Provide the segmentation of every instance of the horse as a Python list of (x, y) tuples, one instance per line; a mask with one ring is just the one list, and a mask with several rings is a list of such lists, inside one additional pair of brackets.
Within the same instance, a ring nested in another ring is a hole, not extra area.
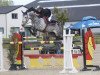
[[(31, 20), (32, 25), (31, 26), (29, 29), (30, 33), (35, 36), (36, 36), (36, 32), (38, 31), (43, 32), (47, 32), (47, 33), (52, 35), (50, 36), (54, 35), (52, 36), (56, 38), (56, 40), (60, 40), (58, 39), (62, 40), (63, 35), (62, 32), (61, 28), (62, 30), (61, 25), (58, 25), (60, 24), (56, 22), (54, 23), (48, 23), (46, 24), (45, 20), (43, 18), (39, 18), (36, 13), (36, 10), (33, 8), (28, 9), (26, 12), (22, 12), (23, 14), (22, 25), (23, 27), (27, 26), (28, 21)], [(58, 54), (62, 51), (60, 50), (61, 46), (61, 43), (58, 42), (54, 44), (57, 46), (57, 54)]]
[(52, 23), (48, 23), (46, 24), (44, 19), (43, 18), (39, 18), (36, 13), (35, 11), (37, 11), (35, 9), (31, 8), (29, 9), (25, 12), (23, 12), (22, 26), (24, 27), (28, 24), (27, 23), (29, 20), (30, 19), (32, 24), (30, 28), (30, 30), (31, 34), (36, 35), (37, 30), (38, 31), (42, 32), (46, 32), (54, 36), (55, 37), (57, 38), (55, 39), (62, 39), (63, 36), (61, 24), (60, 26), (58, 22)]

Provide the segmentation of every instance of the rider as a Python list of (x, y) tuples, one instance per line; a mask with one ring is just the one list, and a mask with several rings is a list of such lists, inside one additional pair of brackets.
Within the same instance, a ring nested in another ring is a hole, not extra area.
[(46, 8), (44, 9), (40, 6), (39, 6), (35, 9), (37, 10), (36, 14), (37, 13), (39, 18), (43, 18), (47, 24), (49, 22), (48, 19), (51, 15), (51, 10)]

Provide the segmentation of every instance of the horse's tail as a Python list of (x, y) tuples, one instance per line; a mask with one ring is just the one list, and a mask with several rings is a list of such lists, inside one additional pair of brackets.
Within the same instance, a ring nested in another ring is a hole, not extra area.
[(63, 27), (57, 23), (57, 25), (56, 23), (57, 27), (55, 31), (54, 29), (53, 31), (56, 35), (57, 38), (63, 38)]
[(59, 23), (58, 22), (59, 30), (59, 34), (62, 38), (63, 36), (63, 26)]

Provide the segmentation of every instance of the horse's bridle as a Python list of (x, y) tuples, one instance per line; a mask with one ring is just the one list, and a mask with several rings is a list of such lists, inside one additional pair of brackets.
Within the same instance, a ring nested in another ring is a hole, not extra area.
[(24, 27), (27, 23), (28, 24), (32, 22), (28, 22), (31, 18), (28, 17), (28, 13), (27, 15), (26, 13), (27, 17), (24, 18), (27, 18), (25, 23), (21, 25)]

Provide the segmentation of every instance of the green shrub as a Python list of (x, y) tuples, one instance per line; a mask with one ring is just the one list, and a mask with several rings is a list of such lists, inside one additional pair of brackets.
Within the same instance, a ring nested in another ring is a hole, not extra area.
[(8, 59), (10, 64), (15, 64), (17, 51), (17, 45), (16, 44), (12, 44), (9, 46), (8, 53)]

